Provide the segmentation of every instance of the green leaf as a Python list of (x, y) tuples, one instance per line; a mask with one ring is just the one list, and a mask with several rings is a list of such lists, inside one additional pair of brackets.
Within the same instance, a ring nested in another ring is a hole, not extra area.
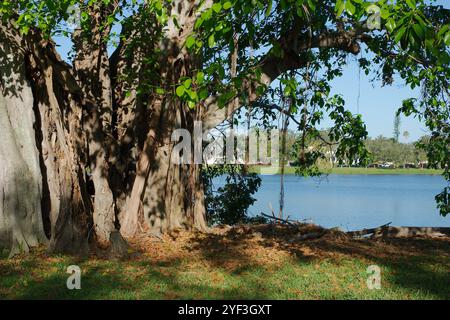
[(342, 14), (345, 8), (345, 4), (344, 0), (338, 0), (336, 3), (336, 8), (335, 6), (336, 14), (339, 18)]
[(407, 30), (405, 27), (403, 27), (399, 29), (396, 34), (394, 39), (398, 44), (402, 38), (404, 34)]
[(419, 25), (418, 24), (414, 24), (413, 26), (414, 32), (420, 40), (424, 40), (425, 36), (425, 32), (423, 28)]
[(270, 14), (272, 10), (272, 6), (273, 4), (272, 0), (269, 0), (269, 2), (265, 12), (265, 16), (268, 17)]
[(448, 46), (450, 46), (450, 30), (449, 33), (448, 31), (444, 37), (444, 43)]
[(189, 90), (188, 92), (189, 96), (192, 101), (197, 101), (198, 97), (197, 92), (195, 91)]
[(162, 95), (165, 93), (164, 89), (160, 88), (157, 88), (156, 91), (157, 94)]
[(388, 19), (389, 18), (391, 14), (388, 9), (387, 10), (384, 6), (381, 10), (380, 14), (381, 18), (386, 19)]
[(316, 10), (316, 5), (315, 0), (308, 0), (308, 4), (310, 9), (315, 12)]
[(156, 1), (154, 5), (157, 10), (161, 11), (163, 7), (162, 6), (162, 2), (160, 1)]
[(415, 9), (416, 7), (416, 1), (414, 0), (406, 0), (406, 3), (411, 9)]
[(292, 90), (291, 87), (287, 86), (286, 86), (284, 90), (284, 94), (285, 96), (289, 96), (290, 95)]
[(178, 97), (182, 97), (184, 95), (185, 91), (185, 87), (183, 86), (179, 86), (178, 88), (177, 86), (176, 93)]
[(198, 94), (200, 99), (202, 100), (206, 99), (209, 95), (208, 91), (206, 91), (208, 90), (204, 88), (200, 90), (199, 94)]
[(81, 14), (81, 19), (83, 22), (88, 21), (89, 17), (88, 13), (83, 11)]
[(403, 50), (405, 50), (407, 49), (410, 42), (414, 42), (414, 38), (411, 39), (409, 30), (407, 30), (405, 34), (400, 40), (400, 44)]
[(203, 46), (203, 42), (199, 40), (197, 40), (196, 43), (197, 48), (201, 48)]
[(198, 84), (202, 84), (204, 81), (204, 73), (202, 72), (198, 72), (196, 76), (196, 83)]
[(216, 13), (220, 13), (220, 12), (222, 8), (222, 7), (221, 3), (214, 3), (212, 7), (212, 8)]
[[(413, 48), (417, 48), (418, 46), (418, 44), (415, 37), (413, 36), (412, 32), (409, 32), (408, 36), (409, 42), (410, 47)], [(405, 49), (408, 46), (404, 44), (403, 45)]]
[(196, 42), (196, 39), (191, 35), (186, 39), (186, 46), (189, 50)]
[(27, 26), (23, 26), (21, 29), (22, 34), (26, 34), (24, 35), (28, 34), (28, 33), (30, 29), (31, 28)]
[(204, 21), (205, 20), (201, 17), (199, 17), (196, 21), (194, 27), (196, 29), (200, 28), (202, 25)]
[(213, 48), (215, 45), (216, 44), (214, 34), (213, 34), (209, 36), (208, 40), (208, 44), (210, 48)]
[(223, 4), (223, 9), (226, 10), (230, 9), (233, 5), (232, 4), (230, 1), (228, 1)]
[(439, 31), (438, 33), (438, 37), (442, 37), (450, 28), (450, 25), (444, 25)]
[(394, 32), (392, 31), (396, 28), (396, 24), (394, 19), (389, 19), (386, 24), (386, 29), (390, 32)]
[(350, 0), (347, 0), (346, 5), (345, 3), (345, 8), (348, 13), (352, 15), (354, 15), (356, 10), (355, 6), (353, 4)]
[(183, 84), (186, 89), (189, 89), (190, 88), (192, 83), (192, 79), (186, 79)]
[(178, 19), (176, 17), (172, 17), (172, 20), (175, 26), (176, 26), (179, 30), (180, 26), (178, 22)]
[(190, 109), (194, 109), (196, 105), (196, 103), (192, 101), (190, 101), (188, 102), (188, 106)]

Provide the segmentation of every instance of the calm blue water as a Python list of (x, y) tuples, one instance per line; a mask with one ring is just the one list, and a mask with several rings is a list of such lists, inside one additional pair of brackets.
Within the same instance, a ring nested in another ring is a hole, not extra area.
[[(440, 216), (436, 207), (434, 196), (441, 191), (445, 184), (444, 179), (440, 176), (418, 175), (332, 175), (322, 178), (303, 178), (288, 174), (285, 178), (285, 216), (289, 215), (291, 219), (301, 220), (306, 219), (325, 227), (340, 227), (345, 230), (351, 230), (377, 226), (390, 222), (395, 226), (443, 226), (450, 227), (450, 217), (445, 218)], [(257, 201), (249, 210), (251, 215), (257, 215), (262, 211), (270, 215), (269, 203), (278, 215), (279, 207), (280, 176), (276, 175), (263, 175), (262, 184), (256, 196)], [(224, 179), (216, 178), (217, 185), (223, 184)]]

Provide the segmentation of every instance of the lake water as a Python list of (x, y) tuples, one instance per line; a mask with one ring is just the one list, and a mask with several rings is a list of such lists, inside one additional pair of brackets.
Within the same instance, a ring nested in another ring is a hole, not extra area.
[[(441, 226), (450, 227), (450, 216), (444, 218), (439, 215), (434, 198), (445, 186), (445, 181), (441, 176), (421, 175), (331, 175), (320, 178), (303, 178), (288, 174), (285, 178), (285, 218), (288, 214), (291, 219), (301, 220), (306, 219), (325, 227), (339, 227), (345, 230), (351, 230), (378, 226), (390, 222), (395, 226)], [(278, 216), (279, 208), (280, 175), (263, 175), (261, 187), (256, 195), (257, 201), (249, 210), (251, 215), (256, 215), (262, 212), (270, 214), (270, 203)], [(219, 177), (215, 182), (219, 185), (225, 180)]]

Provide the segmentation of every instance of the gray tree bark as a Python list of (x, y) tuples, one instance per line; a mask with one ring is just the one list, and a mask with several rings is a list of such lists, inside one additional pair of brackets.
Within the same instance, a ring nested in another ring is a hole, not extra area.
[(46, 217), (50, 240), (49, 247), (50, 251), (76, 254), (87, 253), (87, 231), (91, 209), (84, 179), (84, 170), (80, 158), (83, 154), (84, 139), (80, 124), (81, 110), (78, 97), (72, 96), (69, 92), (75, 88), (76, 84), (67, 67), (60, 59), (51, 43), (45, 44), (37, 33), (31, 33), (24, 38), (10, 25), (0, 25), (0, 56), (1, 86), (0, 121), (1, 125), (0, 158), (1, 175), (0, 186), (2, 197), (0, 216), (1, 241), (12, 255), (40, 243), (49, 242), (44, 234), (43, 217)]
[(42, 178), (39, 161), (39, 152), (37, 148), (35, 128), (36, 121), (33, 109), (33, 96), (31, 86), (26, 79), (23, 55), (5, 36), (0, 34), (0, 71), (1, 75), (0, 92), (0, 246), (7, 250), (10, 256), (22, 252), (28, 252), (30, 247), (47, 242), (43, 227), (41, 211), (42, 183)]

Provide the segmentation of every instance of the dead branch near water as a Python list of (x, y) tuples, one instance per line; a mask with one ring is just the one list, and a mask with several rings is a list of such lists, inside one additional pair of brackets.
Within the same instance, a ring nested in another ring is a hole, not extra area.
[(269, 215), (261, 212), (262, 216), (282, 224), (295, 228), (295, 235), (287, 241), (291, 242), (317, 239), (327, 235), (334, 237), (348, 238), (357, 239), (370, 237), (371, 238), (401, 238), (424, 237), (440, 238), (441, 237), (450, 237), (450, 227), (411, 227), (399, 226), (401, 227), (390, 226), (392, 222), (387, 223), (377, 227), (345, 232), (337, 228), (324, 228), (320, 226), (299, 221), (279, 218), (274, 215)]
[(375, 234), (382, 231), (389, 226), (392, 222), (390, 222), (376, 228), (364, 229), (356, 231), (347, 232), (347, 236), (348, 235), (355, 238), (356, 237), (361, 237), (372, 234)]
[(267, 218), (275, 220), (292, 226), (296, 226), (296, 225), (300, 224), (300, 222), (292, 220), (284, 219), (274, 216), (272, 216), (265, 214), (262, 212), (261, 211), (261, 215)]

